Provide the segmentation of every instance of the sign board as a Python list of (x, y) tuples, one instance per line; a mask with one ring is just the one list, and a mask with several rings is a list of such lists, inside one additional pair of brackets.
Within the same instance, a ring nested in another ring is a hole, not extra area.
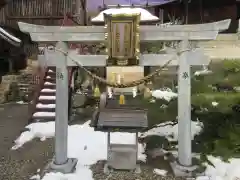
[(140, 50), (139, 49), (140, 43), (139, 34), (139, 30), (140, 14), (129, 14), (131, 15), (126, 14), (110, 15), (104, 14), (104, 15), (107, 31), (105, 35), (107, 46), (108, 57), (107, 61), (107, 65), (115, 66), (119, 66), (138, 65), (139, 55)]

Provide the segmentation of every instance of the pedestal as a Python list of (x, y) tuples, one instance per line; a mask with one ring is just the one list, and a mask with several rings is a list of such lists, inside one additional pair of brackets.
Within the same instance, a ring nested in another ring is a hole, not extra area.
[(54, 160), (50, 163), (47, 169), (48, 172), (59, 172), (64, 174), (73, 173), (75, 170), (77, 162), (78, 162), (77, 159), (73, 158), (68, 158), (67, 162), (63, 164), (57, 165), (59, 164), (55, 164)]
[(192, 177), (193, 173), (193, 171), (195, 171), (198, 167), (197, 165), (189, 166), (184, 166), (179, 164), (179, 162), (175, 161), (171, 162), (170, 161), (170, 165), (172, 169), (175, 176), (178, 177)]

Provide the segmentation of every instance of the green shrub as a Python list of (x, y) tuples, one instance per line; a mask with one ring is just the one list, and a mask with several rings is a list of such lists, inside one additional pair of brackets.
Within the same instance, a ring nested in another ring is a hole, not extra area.
[[(196, 94), (192, 96), (192, 104), (203, 107), (208, 109), (208, 111), (219, 112), (231, 112), (232, 110), (232, 106), (240, 103), (240, 93), (221, 93), (215, 92), (217, 93), (206, 93)], [(213, 102), (217, 102), (218, 104), (217, 106), (213, 106), (212, 103)]]
[(211, 154), (215, 156), (219, 156), (223, 158), (223, 160), (227, 160), (228, 158), (235, 157), (239, 157), (240, 153), (240, 123), (238, 119), (240, 114), (238, 113), (231, 112), (225, 113), (218, 111), (220, 112), (207, 112), (199, 114), (198, 113), (198, 118), (199, 118), (202, 123), (203, 121), (204, 128), (202, 132), (198, 135), (196, 136), (194, 141), (193, 144), (193, 151), (202, 153), (203, 154)]

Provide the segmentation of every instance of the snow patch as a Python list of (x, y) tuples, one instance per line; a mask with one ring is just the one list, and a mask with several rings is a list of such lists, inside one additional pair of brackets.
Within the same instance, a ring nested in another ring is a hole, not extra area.
[(154, 169), (153, 172), (158, 175), (162, 176), (166, 176), (167, 172), (166, 170), (158, 169)]
[[(99, 160), (105, 160), (107, 157), (107, 133), (95, 131), (89, 125), (90, 121), (82, 125), (73, 125), (68, 127), (68, 158), (78, 158), (78, 163), (76, 167), (76, 172), (71, 174), (53, 173), (48, 173), (44, 176), (42, 180), (64, 180), (62, 179), (71, 180), (79, 179), (84, 180), (93, 180), (91, 170), (89, 169), (90, 165), (94, 164)], [(55, 122), (48, 122), (46, 123), (33, 123), (26, 127), (30, 131), (23, 132), (20, 136), (15, 142), (15, 146), (11, 149), (17, 149), (27, 142), (31, 141), (32, 139), (37, 138), (43, 139), (53, 137), (55, 132)], [(111, 142), (122, 144), (126, 144), (127, 143), (131, 144), (135, 143), (135, 138), (136, 138), (134, 133), (124, 133), (116, 132), (111, 135)], [(143, 154), (144, 148), (140, 143), (139, 145), (138, 160), (145, 161), (147, 157)]]
[(55, 83), (47, 82), (45, 82), (44, 85), (55, 85)]
[[(142, 134), (141, 137), (145, 137), (155, 135), (161, 136), (165, 136), (168, 140), (169, 141), (178, 141), (178, 124), (172, 125), (172, 122), (166, 122), (158, 125), (158, 127), (156, 127)], [(200, 122), (191, 121), (191, 127), (192, 139), (194, 139), (194, 136), (198, 134), (202, 131), (203, 126), (204, 125)]]
[(41, 92), (56, 92), (56, 89), (49, 89), (45, 88), (47, 89), (42, 89)]
[(20, 104), (29, 104), (26, 102), (22, 101), (18, 101), (15, 103)]
[(212, 102), (212, 106), (216, 107), (216, 105), (217, 107), (219, 103), (217, 102)]
[(39, 103), (35, 106), (40, 109), (43, 108), (54, 108), (57, 106), (54, 104), (43, 104)]
[(206, 164), (207, 167), (205, 171), (205, 175), (209, 177), (210, 177), (211, 180), (239, 180), (240, 178), (240, 158), (233, 158), (229, 160), (229, 163), (225, 162), (224, 162), (218, 157), (208, 156), (208, 160), (216, 167), (214, 167), (208, 164)]
[(140, 17), (140, 21), (154, 21), (159, 20), (159, 18), (155, 16), (154, 16), (149, 12), (146, 10), (142, 8), (130, 8), (124, 7), (122, 8), (115, 8), (107, 9), (101, 12), (100, 13), (99, 15), (92, 19), (92, 22), (104, 22), (104, 14), (112, 15), (123, 14), (130, 14), (128, 15), (135, 14), (141, 14)]
[(158, 99), (163, 99), (167, 101), (169, 101), (177, 97), (178, 96), (177, 93), (171, 92), (173, 91), (161, 90), (155, 90), (153, 91), (152, 92), (152, 96)]
[(56, 100), (56, 96), (39, 96), (39, 100)]
[(37, 112), (33, 114), (33, 117), (55, 117), (55, 112)]

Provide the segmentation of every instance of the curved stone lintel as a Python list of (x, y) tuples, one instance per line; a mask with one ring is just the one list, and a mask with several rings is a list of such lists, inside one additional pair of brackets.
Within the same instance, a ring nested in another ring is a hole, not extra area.
[(22, 22), (18, 22), (19, 29), (23, 32), (32, 33), (103, 33), (105, 32), (105, 28), (102, 26), (47, 26), (31, 24)]
[[(186, 25), (170, 25), (166, 27), (160, 26), (140, 26), (140, 33), (148, 31), (160, 32), (158, 31), (165, 32), (182, 32), (203, 31), (222, 31), (228, 29), (229, 25), (230, 25), (231, 19), (227, 19), (225, 20), (209, 23), (200, 24)], [(19, 27), (22, 32), (35, 33), (87, 33), (103, 33), (107, 30), (102, 26), (47, 26), (37, 25), (20, 22), (17, 23)]]
[(157, 32), (161, 31), (168, 32), (166, 31), (177, 32), (185, 32), (202, 31), (223, 31), (228, 29), (231, 22), (231, 19), (227, 19), (225, 20), (209, 23), (198, 24), (180, 25), (170, 25), (165, 27), (160, 25), (161, 26), (140, 26), (140, 31), (157, 31)]

